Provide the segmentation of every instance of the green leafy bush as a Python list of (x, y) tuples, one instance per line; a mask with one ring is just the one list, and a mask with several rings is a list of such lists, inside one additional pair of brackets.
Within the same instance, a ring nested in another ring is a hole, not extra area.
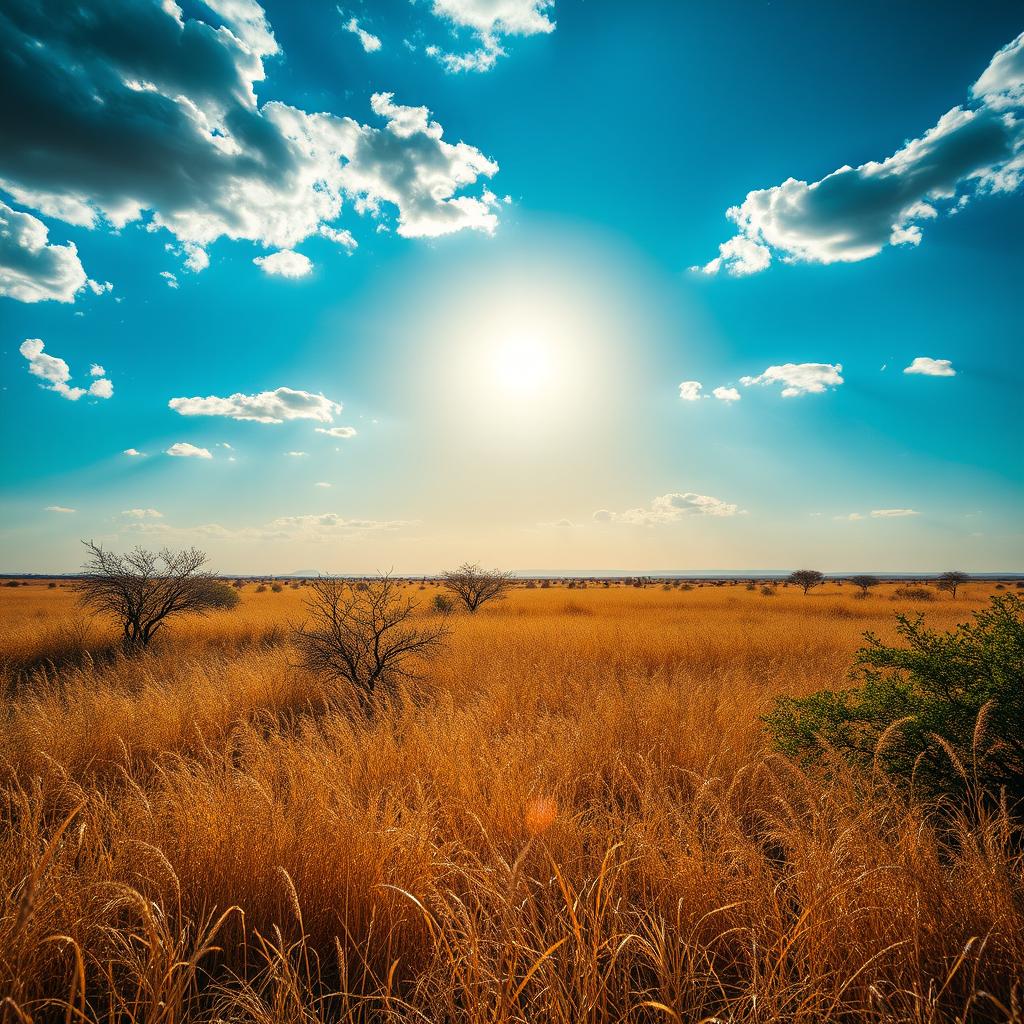
[(923, 616), (897, 615), (898, 631), (906, 646), (887, 646), (871, 633), (864, 634), (867, 644), (858, 651), (853, 677), (860, 685), (843, 691), (822, 691), (803, 698), (781, 698), (765, 720), (779, 750), (806, 763), (817, 762), (829, 748), (860, 768), (881, 767), (895, 780), (933, 797), (982, 791), (994, 794), (1004, 792), (1011, 805), (1024, 799), (1024, 599), (1008, 593), (991, 599), (989, 607), (973, 614), (973, 621), (944, 634), (925, 629)]

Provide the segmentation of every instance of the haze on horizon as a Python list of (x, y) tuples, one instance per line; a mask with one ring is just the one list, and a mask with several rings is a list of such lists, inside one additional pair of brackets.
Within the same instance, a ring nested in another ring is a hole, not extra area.
[(866, 2), (852, 15), (807, 2), (707, 6), (537, 0), (260, 4), (254, 0), (43, 5), (13, 0), (0, 16), (0, 84), (0, 355), (4, 368), (3, 572), (75, 572), (84, 537), (118, 548), (198, 545), (225, 574), (321, 572), (431, 574), (466, 560), (531, 572), (785, 569), (807, 564), (829, 572), (1024, 572), (1020, 270), (1024, 262), (1024, 21), (1018, 4), (987, 2), (928, 10)]

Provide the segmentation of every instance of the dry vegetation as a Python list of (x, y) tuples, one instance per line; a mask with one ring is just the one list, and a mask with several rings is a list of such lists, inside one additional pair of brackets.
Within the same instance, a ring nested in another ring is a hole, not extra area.
[[(118, 653), (114, 626), (81, 618), (69, 588), (40, 584), (0, 590), (0, 654), (6, 698), (0, 748), (0, 1019), (61, 1020), (292, 1022), (367, 1020), (502, 1022), (704, 1021), (754, 1022), (1022, 1020), (1024, 914), (1019, 837), (1000, 812), (974, 822), (906, 803), (879, 778), (809, 777), (770, 751), (759, 721), (776, 696), (842, 686), (864, 629), (893, 636), (893, 611), (920, 608), (935, 628), (948, 629), (984, 603), (993, 586), (976, 582), (918, 605), (883, 584), (859, 600), (854, 587), (778, 588), (770, 599), (743, 586), (649, 587), (518, 587), (504, 602), (450, 618), (446, 651), (372, 720), (348, 714), (321, 682), (296, 668), (287, 627), (301, 618), (304, 589), (242, 587), (239, 609), (171, 623), (150, 652), (129, 659)], [(407, 584), (426, 616), (436, 590)]]

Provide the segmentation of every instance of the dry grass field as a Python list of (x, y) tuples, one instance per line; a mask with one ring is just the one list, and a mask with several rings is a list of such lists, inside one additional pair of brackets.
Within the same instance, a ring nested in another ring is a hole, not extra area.
[[(979, 824), (906, 803), (879, 778), (807, 775), (771, 751), (760, 721), (777, 696), (842, 686), (865, 629), (893, 638), (895, 610), (921, 610), (935, 628), (947, 629), (984, 605), (993, 585), (978, 583), (920, 605), (892, 599), (892, 584), (858, 601), (851, 586), (826, 585), (805, 596), (790, 586), (770, 598), (742, 586), (521, 588), (475, 615), (455, 615), (446, 649), (400, 697), (368, 720), (350, 713), (323, 684), (295, 667), (288, 626), (301, 620), (303, 589), (243, 590), (239, 609), (175, 622), (152, 652), (132, 659), (111, 655), (112, 626), (82, 617), (67, 585), (0, 588), (0, 664), (5, 694), (0, 750), (0, 1020), (260, 1022), (373, 1021), (474, 1022), (922, 1022), (1024, 1019), (1024, 880), (1016, 836), (999, 814)], [(434, 591), (407, 585), (426, 611)]]

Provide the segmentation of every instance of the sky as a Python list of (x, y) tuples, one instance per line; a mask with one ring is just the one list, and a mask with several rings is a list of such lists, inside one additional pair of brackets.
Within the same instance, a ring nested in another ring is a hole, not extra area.
[(1024, 432), (1020, 420), (1024, 218), (1024, 22), (1019, 3), (856, 4), (575, 0), (380, 0), (338, 3), (5, 0), (0, 12), (0, 412), (4, 429), (0, 572), (71, 572), (82, 563), (84, 538), (115, 548), (200, 546), (224, 573), (434, 573), (466, 559), (526, 572), (784, 569), (807, 565), (827, 571), (1024, 571)]

